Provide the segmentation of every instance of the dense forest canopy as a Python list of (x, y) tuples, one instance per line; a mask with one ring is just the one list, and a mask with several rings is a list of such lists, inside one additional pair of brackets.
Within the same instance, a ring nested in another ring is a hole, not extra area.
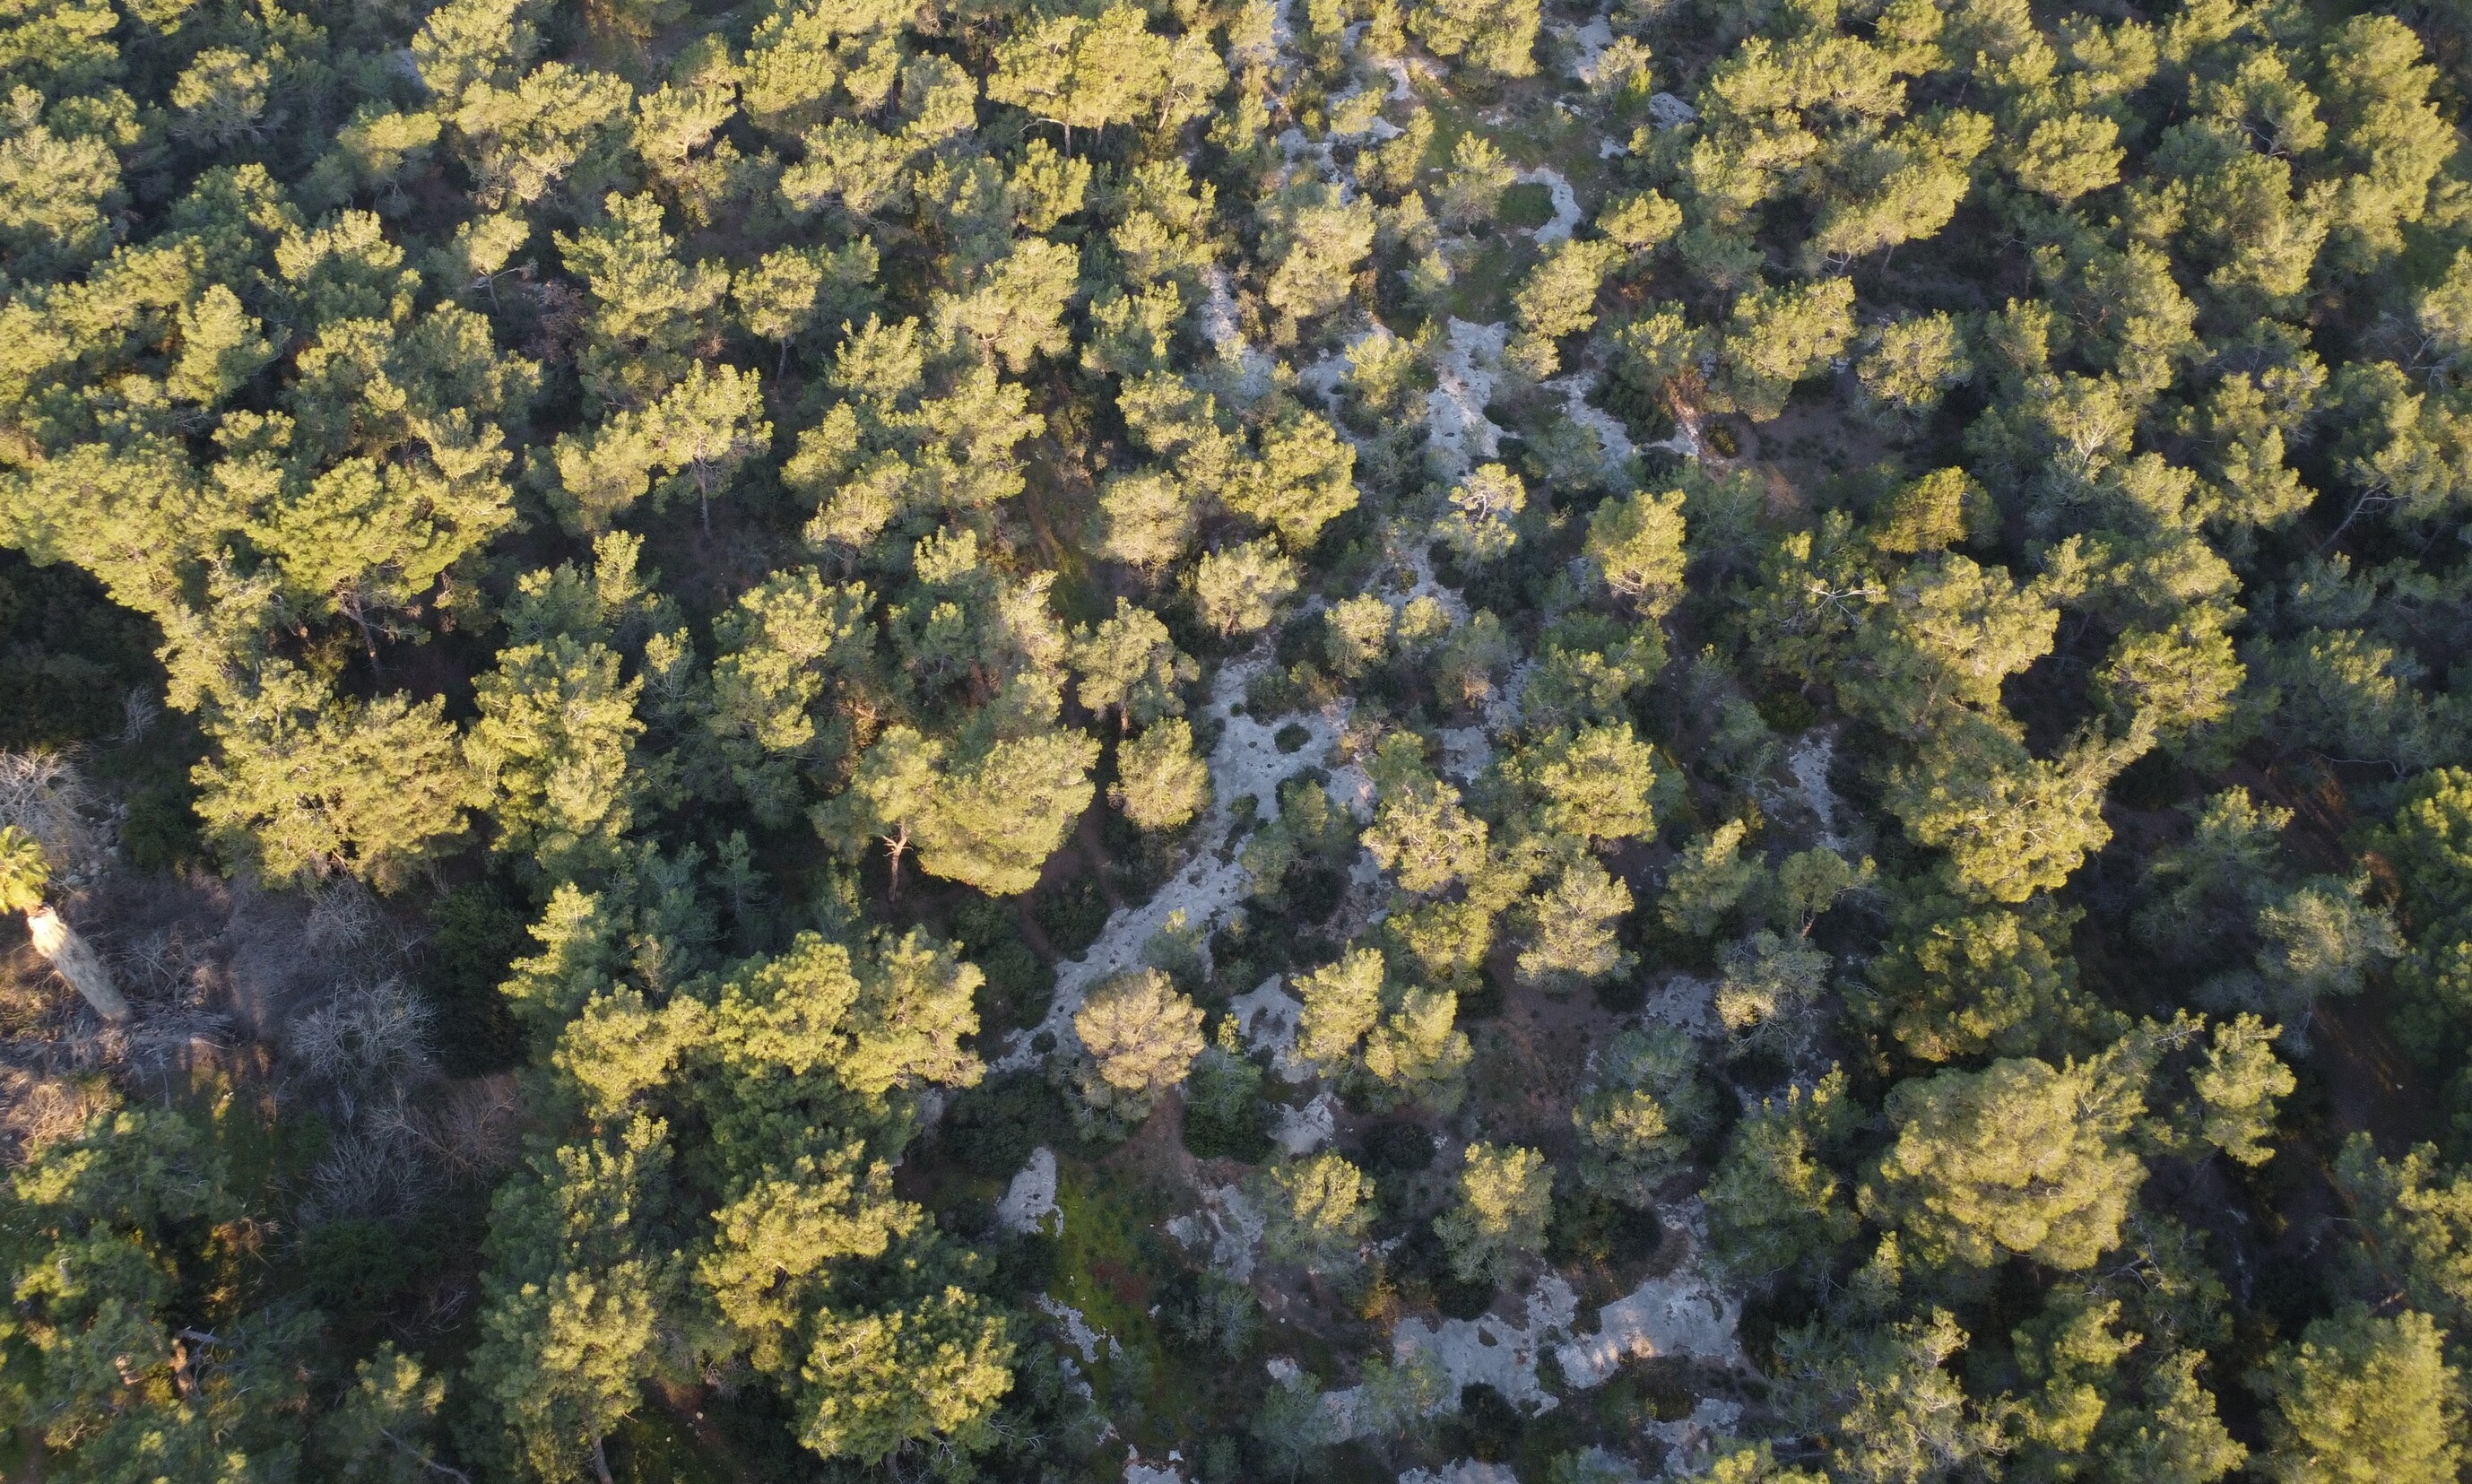
[(0, 26), (0, 1452), (10, 1478), (111, 1481), (1278, 1480), (2447, 1484), (2472, 1446), (2472, 12), (2268, 0), (12, 0)]

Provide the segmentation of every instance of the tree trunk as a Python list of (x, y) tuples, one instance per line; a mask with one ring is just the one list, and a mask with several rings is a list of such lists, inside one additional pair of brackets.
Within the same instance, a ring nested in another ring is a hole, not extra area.
[(354, 625), (363, 639), (373, 676), (383, 679), (383, 668), (374, 641), (373, 630), (368, 622), (365, 606), (356, 595), (345, 594), (339, 598), (338, 607)]
[(592, 1465), (600, 1484), (615, 1484), (606, 1460), (604, 1439), (596, 1435), (593, 1441)]
[(46, 903), (27, 912), (27, 922), (34, 947), (106, 1019), (119, 1024), (131, 1018), (130, 1006), (114, 983), (109, 971), (87, 944)]
[(897, 900), (900, 881), (900, 866), (901, 858), (909, 843), (909, 829), (905, 825), (901, 829), (897, 838), (893, 836), (882, 837), (889, 848), (891, 868), (888, 901)]

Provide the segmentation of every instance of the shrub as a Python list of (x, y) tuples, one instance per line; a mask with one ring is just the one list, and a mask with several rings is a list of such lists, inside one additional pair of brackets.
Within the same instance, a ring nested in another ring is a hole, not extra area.
[(437, 1051), (441, 1068), (452, 1077), (477, 1076), (513, 1066), (522, 1060), (522, 1034), (500, 987), (515, 955), (530, 944), (524, 921), (495, 885), (485, 881), (460, 885), (439, 899), (430, 912), (434, 930), (428, 947), (424, 987), (437, 1011)]
[(1251, 1061), (1216, 1046), (1197, 1058), (1186, 1084), (1182, 1138), (1186, 1148), (1200, 1159), (1226, 1158), (1248, 1163), (1260, 1162), (1271, 1152), (1267, 1127), (1271, 1109), (1261, 1095), (1264, 1074)]
[(1110, 910), (1096, 882), (1084, 875), (1057, 885), (1041, 894), (1033, 911), (1052, 948), (1062, 958), (1075, 957), (1097, 940), (1104, 928)]
[(1070, 1123), (1057, 1092), (1037, 1072), (1025, 1069), (991, 1074), (977, 1087), (957, 1093), (948, 1106), (940, 1125), (939, 1142), (955, 1162), (971, 1173), (1002, 1180), (1020, 1170), (1038, 1144), (1060, 1142)]
[(1496, 212), (1496, 219), (1506, 227), (1533, 230), (1553, 220), (1554, 212), (1551, 192), (1547, 185), (1537, 182), (1522, 182), (1509, 187), (1503, 192)]

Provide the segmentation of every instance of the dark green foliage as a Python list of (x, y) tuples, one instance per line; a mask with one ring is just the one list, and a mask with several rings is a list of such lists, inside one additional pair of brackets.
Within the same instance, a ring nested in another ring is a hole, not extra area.
[(1363, 1131), (1360, 1164), (1375, 1177), (1414, 1175), (1431, 1167), (1437, 1156), (1433, 1134), (1422, 1125), (1406, 1120), (1394, 1119), (1371, 1123)]
[(1054, 994), (1055, 969), (1040, 960), (1021, 935), (1018, 917), (1013, 907), (974, 894), (954, 913), (953, 931), (967, 955), (986, 975), (977, 1005), (982, 1034), (992, 1043), (1005, 1032), (1037, 1025), (1044, 1017)]
[(1299, 924), (1312, 925), (1327, 922), (1340, 905), (1349, 886), (1348, 875), (1337, 867), (1315, 865), (1295, 871), (1286, 881), (1284, 895), (1294, 920)]
[(320, 1306), (361, 1323), (377, 1313), (405, 1284), (413, 1271), (401, 1235), (382, 1223), (363, 1218), (348, 1218), (313, 1228), (301, 1236), (301, 1264), (311, 1297)]
[[(1431, 1222), (1419, 1219), (1411, 1224), (1386, 1260), (1388, 1275), (1404, 1295), (1414, 1296), (1417, 1304), (1429, 1303), (1449, 1318), (1474, 1320), (1490, 1308), (1497, 1295), (1497, 1286), (1487, 1281), (1464, 1281), (1457, 1278)], [(1387, 1234), (1390, 1229), (1388, 1221), (1376, 1230)]]
[(1224, 993), (1241, 993), (1250, 990), (1271, 972), (1275, 972), (1286, 962), (1286, 945), (1271, 914), (1255, 912), (1218, 929), (1210, 939), (1211, 961), (1218, 985)]
[(523, 918), (495, 883), (486, 880), (460, 886), (440, 897), (430, 911), (434, 931), (428, 945), (425, 982), (439, 1012), (439, 1051), (442, 1065), (454, 1075), (478, 1075), (514, 1065), (522, 1057), (520, 1027), (499, 989), (514, 957), (530, 945)]
[(1032, 1293), (1044, 1291), (1054, 1280), (1058, 1266), (1057, 1244), (1053, 1237), (1041, 1233), (990, 1241), (987, 1250), (992, 1260), (992, 1278), (1000, 1292)]
[(1549, 1256), (1558, 1263), (1578, 1262), (1604, 1267), (1623, 1267), (1643, 1262), (1655, 1256), (1666, 1240), (1666, 1232), (1653, 1211), (1615, 1201), (1571, 1181), (1556, 1190), (1549, 1234)]
[(1200, 1159), (1226, 1158), (1248, 1163), (1258, 1163), (1270, 1153), (1269, 1129), (1274, 1110), (1263, 1099), (1264, 1072), (1249, 1060), (1214, 1046), (1196, 1060), (1185, 1086), (1182, 1137), (1186, 1148)]
[(1474, 1382), (1461, 1387), (1460, 1409), (1454, 1432), (1463, 1441), (1467, 1454), (1481, 1461), (1494, 1463), (1507, 1462), (1518, 1453), (1528, 1420), (1499, 1389), (1486, 1382)]
[(1054, 950), (1063, 958), (1075, 957), (1096, 940), (1105, 925), (1109, 908), (1097, 883), (1086, 875), (1050, 886), (1039, 895), (1032, 911)]
[(1504, 227), (1520, 229), (1534, 229), (1552, 219), (1553, 209), (1550, 190), (1543, 183), (1524, 182), (1509, 186), (1502, 194), (1495, 219)]
[(1259, 1303), (1249, 1288), (1212, 1272), (1181, 1274), (1160, 1300), (1160, 1318), (1170, 1332), (1182, 1343), (1207, 1355), (1212, 1366), (1241, 1361), (1251, 1347), (1263, 1322)]
[(1062, 1141), (1071, 1124), (1057, 1091), (1036, 1072), (1024, 1070), (992, 1074), (978, 1086), (954, 1095), (939, 1127), (938, 1143), (963, 1168), (986, 1177), (1003, 1180), (1022, 1167), (1036, 1145)]
[(202, 850), (193, 807), (194, 790), (184, 777), (138, 784), (128, 793), (120, 830), (122, 847), (132, 868), (149, 872), (178, 872), (196, 862)]
[(1016, 938), (1000, 944), (986, 951), (977, 961), (986, 975), (986, 996), (980, 1009), (982, 1031), (994, 1036), (1010, 1029), (1037, 1025), (1043, 1019), (1054, 993), (1055, 973), (1053, 968), (1040, 961), (1028, 944)]
[(161, 681), (151, 652), (156, 641), (144, 619), (111, 604), (90, 577), (68, 565), (34, 566), (15, 551), (0, 550), (0, 750), (57, 749), (116, 738), (128, 722), (123, 700), (133, 691), (145, 703)]

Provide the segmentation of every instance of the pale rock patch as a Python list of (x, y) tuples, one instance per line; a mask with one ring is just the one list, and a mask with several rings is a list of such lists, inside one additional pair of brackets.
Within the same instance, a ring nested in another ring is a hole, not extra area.
[(1369, 776), (1360, 763), (1351, 762), (1333, 770), (1325, 790), (1335, 804), (1344, 809), (1360, 824), (1368, 823), (1372, 816), (1375, 800), (1375, 790)]
[(1794, 796), (1810, 811), (1816, 823), (1816, 844), (1843, 854), (1848, 843), (1839, 827), (1841, 801), (1829, 783), (1838, 735), (1834, 726), (1814, 728), (1796, 739), (1785, 754), (1785, 768), (1794, 781)]
[(1519, 172), (1518, 179), (1526, 183), (1541, 183), (1547, 186), (1555, 214), (1549, 222), (1534, 229), (1533, 238), (1540, 245), (1567, 241), (1584, 219), (1569, 181), (1561, 173), (1549, 167), (1540, 167)]
[(1404, 58), (1392, 58), (1380, 63), (1392, 80), (1392, 85), (1385, 101), (1395, 102), (1409, 101), (1414, 95), (1414, 79), (1420, 76), (1430, 79), (1438, 75), (1437, 69), (1431, 62)]
[(1292, 127), (1274, 138), (1291, 171), (1309, 160), (1317, 175), (1324, 180), (1338, 186), (1343, 202), (1353, 199), (1357, 191), (1357, 183), (1351, 172), (1343, 172), (1336, 163), (1332, 140), (1309, 141), (1299, 129)]
[(1470, 612), (1462, 593), (1440, 583), (1432, 563), (1429, 527), (1395, 520), (1386, 531), (1386, 558), (1389, 563), (1406, 569), (1412, 584), (1393, 606), (1399, 610), (1418, 598), (1429, 598), (1439, 604), (1454, 626), (1465, 622)]
[(1257, 399), (1269, 392), (1273, 381), (1274, 361), (1246, 339), (1238, 323), (1231, 277), (1224, 265), (1213, 263), (1205, 275), (1207, 295), (1198, 313), (1203, 335), (1234, 373), (1237, 391), (1246, 400)]
[(1034, 1149), (1024, 1168), (1015, 1174), (996, 1208), (996, 1219), (1000, 1230), (1026, 1235), (1047, 1230), (1049, 1216), (1055, 1217), (1052, 1234), (1060, 1234), (1063, 1222), (1058, 1203), (1058, 1163), (1054, 1152), (1044, 1145)]
[(1579, 1390), (1604, 1384), (1626, 1359), (1680, 1356), (1729, 1369), (1748, 1369), (1736, 1330), (1740, 1317), (1739, 1301), (1720, 1288), (1698, 1258), (1704, 1212), (1694, 1199), (1681, 1211), (1695, 1248), (1670, 1274), (1645, 1281), (1630, 1294), (1600, 1308), (1597, 1333), (1572, 1337), (1557, 1347), (1557, 1353), (1566, 1383)]
[(1111, 1356), (1122, 1354), (1122, 1348), (1113, 1337), (1094, 1328), (1079, 1309), (1042, 1294), (1034, 1299), (1035, 1305), (1058, 1324), (1068, 1341), (1080, 1355), (1084, 1364), (1095, 1364), (1103, 1352)]
[(1236, 314), (1231, 278), (1224, 265), (1214, 263), (1206, 273), (1206, 297), (1199, 311), (1200, 324), (1205, 339), (1224, 354), (1229, 352), (1231, 345), (1241, 349), (1244, 344)]
[(1715, 1008), (1715, 981), (1676, 973), (1652, 989), (1641, 1013), (1642, 1020), (1669, 1024), (1698, 1038), (1712, 1039), (1723, 1034), (1724, 1029)]
[(1542, 383), (1545, 388), (1562, 394), (1565, 414), (1571, 420), (1596, 433), (1603, 446), (1604, 467), (1617, 470), (1638, 453), (1622, 420), (1586, 400), (1600, 380), (1595, 371), (1583, 371)]
[(1708, 451), (1708, 445), (1700, 438), (1700, 424), (1684, 418), (1676, 418), (1674, 423), (1674, 435), (1645, 445), (1652, 448), (1662, 448), (1676, 456), (1696, 462)]
[(1446, 346), (1437, 365), (1438, 386), (1428, 395), (1429, 460), (1438, 477), (1453, 481), (1464, 475), (1478, 459), (1497, 458), (1502, 431), (1484, 413), (1500, 374), (1500, 359), (1508, 341), (1508, 325), (1501, 323), (1481, 325), (1454, 318), (1449, 321)]
[(1267, 1218), (1234, 1184), (1203, 1189), (1201, 1209), (1174, 1218), (1164, 1224), (1168, 1233), (1189, 1250), (1207, 1250), (1211, 1270), (1236, 1282), (1248, 1281), (1252, 1274)]
[(1413, 1468), (1399, 1475), (1399, 1484), (1517, 1484), (1517, 1475), (1508, 1466), (1472, 1460), (1460, 1460), (1449, 1465), (1439, 1472)]
[(1329, 1090), (1325, 1088), (1302, 1108), (1283, 1108), (1270, 1137), (1290, 1158), (1302, 1158), (1332, 1139), (1336, 1133), (1335, 1103)]
[[(1051, 1008), (1039, 1026), (1012, 1033), (1006, 1053), (992, 1064), (997, 1070), (1025, 1068), (1041, 1060), (1033, 1043), (1040, 1031), (1050, 1034), (1059, 1047), (1075, 1042), (1072, 1019), (1092, 987), (1113, 975), (1141, 968), (1143, 949), (1177, 912), (1206, 939), (1245, 898), (1249, 879), (1228, 841), (1237, 799), (1255, 798), (1259, 819), (1266, 823), (1277, 818), (1276, 785), (1326, 754), (1338, 735), (1338, 714), (1307, 713), (1265, 720), (1233, 712), (1243, 702), (1247, 683), (1269, 660), (1258, 655), (1222, 668), (1203, 711), (1225, 725), (1209, 761), (1214, 790), (1213, 806), (1196, 832), (1193, 857), (1149, 901), (1112, 912), (1097, 941), (1080, 958), (1057, 965), (1057, 990)], [(1291, 721), (1307, 729), (1307, 743), (1293, 754), (1278, 751), (1275, 733)]]
[(1696, 121), (1699, 116), (1695, 108), (1673, 93), (1658, 91), (1651, 95), (1647, 107), (1652, 124), (1658, 129), (1672, 129)]
[(1615, 39), (1608, 15), (1601, 12), (1580, 27), (1558, 25), (1553, 28), (1557, 36), (1574, 48), (1575, 54), (1568, 72), (1571, 77), (1593, 87), (1596, 84), (1599, 65), (1604, 52)]
[(1482, 707), (1485, 730), (1496, 736), (1516, 730), (1524, 720), (1524, 692), (1535, 670), (1534, 660), (1522, 660), (1495, 688)]
[(1492, 749), (1484, 727), (1463, 727), (1439, 730), (1438, 735), (1442, 749), (1441, 770), (1444, 775), (1464, 782), (1473, 779), (1492, 759)]
[(1273, 46), (1283, 52), (1292, 50), (1295, 39), (1295, 31), (1292, 14), (1293, 0), (1273, 0), (1272, 37)]
[(1701, 1452), (1715, 1438), (1735, 1436), (1744, 1408), (1739, 1402), (1718, 1398), (1702, 1397), (1698, 1400), (1690, 1415), (1673, 1422), (1652, 1422), (1644, 1425), (1643, 1430), (1666, 1443), (1672, 1455), (1686, 1456)]
[[(1340, 410), (1341, 385), (1350, 367), (1344, 353), (1327, 353), (1295, 372), (1297, 388), (1311, 392), (1321, 399), (1324, 406), (1335, 418)], [(1353, 443), (1363, 442), (1342, 425), (1336, 429)], [(1351, 348), (1369, 335), (1369, 331), (1350, 338), (1346, 345)]]
[[(1581, 1452), (1582, 1460), (1605, 1477), (1622, 1480), (1622, 1484), (1645, 1484), (1631, 1461), (1597, 1446), (1592, 1446)], [(1648, 1430), (1653, 1431), (1662, 1424), (1651, 1424)]]
[[(1423, 1355), (1437, 1363), (1447, 1377), (1442, 1410), (1455, 1410), (1460, 1388), (1478, 1381), (1489, 1384), (1531, 1415), (1554, 1409), (1558, 1400), (1542, 1388), (1535, 1370), (1544, 1348), (1567, 1332), (1576, 1315), (1576, 1294), (1559, 1275), (1548, 1274), (1525, 1300), (1526, 1325), (1515, 1325), (1490, 1312), (1472, 1321), (1444, 1318), (1437, 1323), (1416, 1315), (1401, 1320), (1392, 1332), (1393, 1363), (1404, 1366)], [(1335, 1417), (1352, 1419), (1358, 1387), (1328, 1395)]]
[(1300, 1083), (1312, 1077), (1312, 1069), (1297, 1061), (1295, 1054), (1302, 1006), (1296, 998), (1286, 993), (1282, 975), (1272, 975), (1249, 993), (1230, 998), (1229, 1009), (1251, 1050), (1271, 1052), (1273, 1069), (1286, 1083)]

